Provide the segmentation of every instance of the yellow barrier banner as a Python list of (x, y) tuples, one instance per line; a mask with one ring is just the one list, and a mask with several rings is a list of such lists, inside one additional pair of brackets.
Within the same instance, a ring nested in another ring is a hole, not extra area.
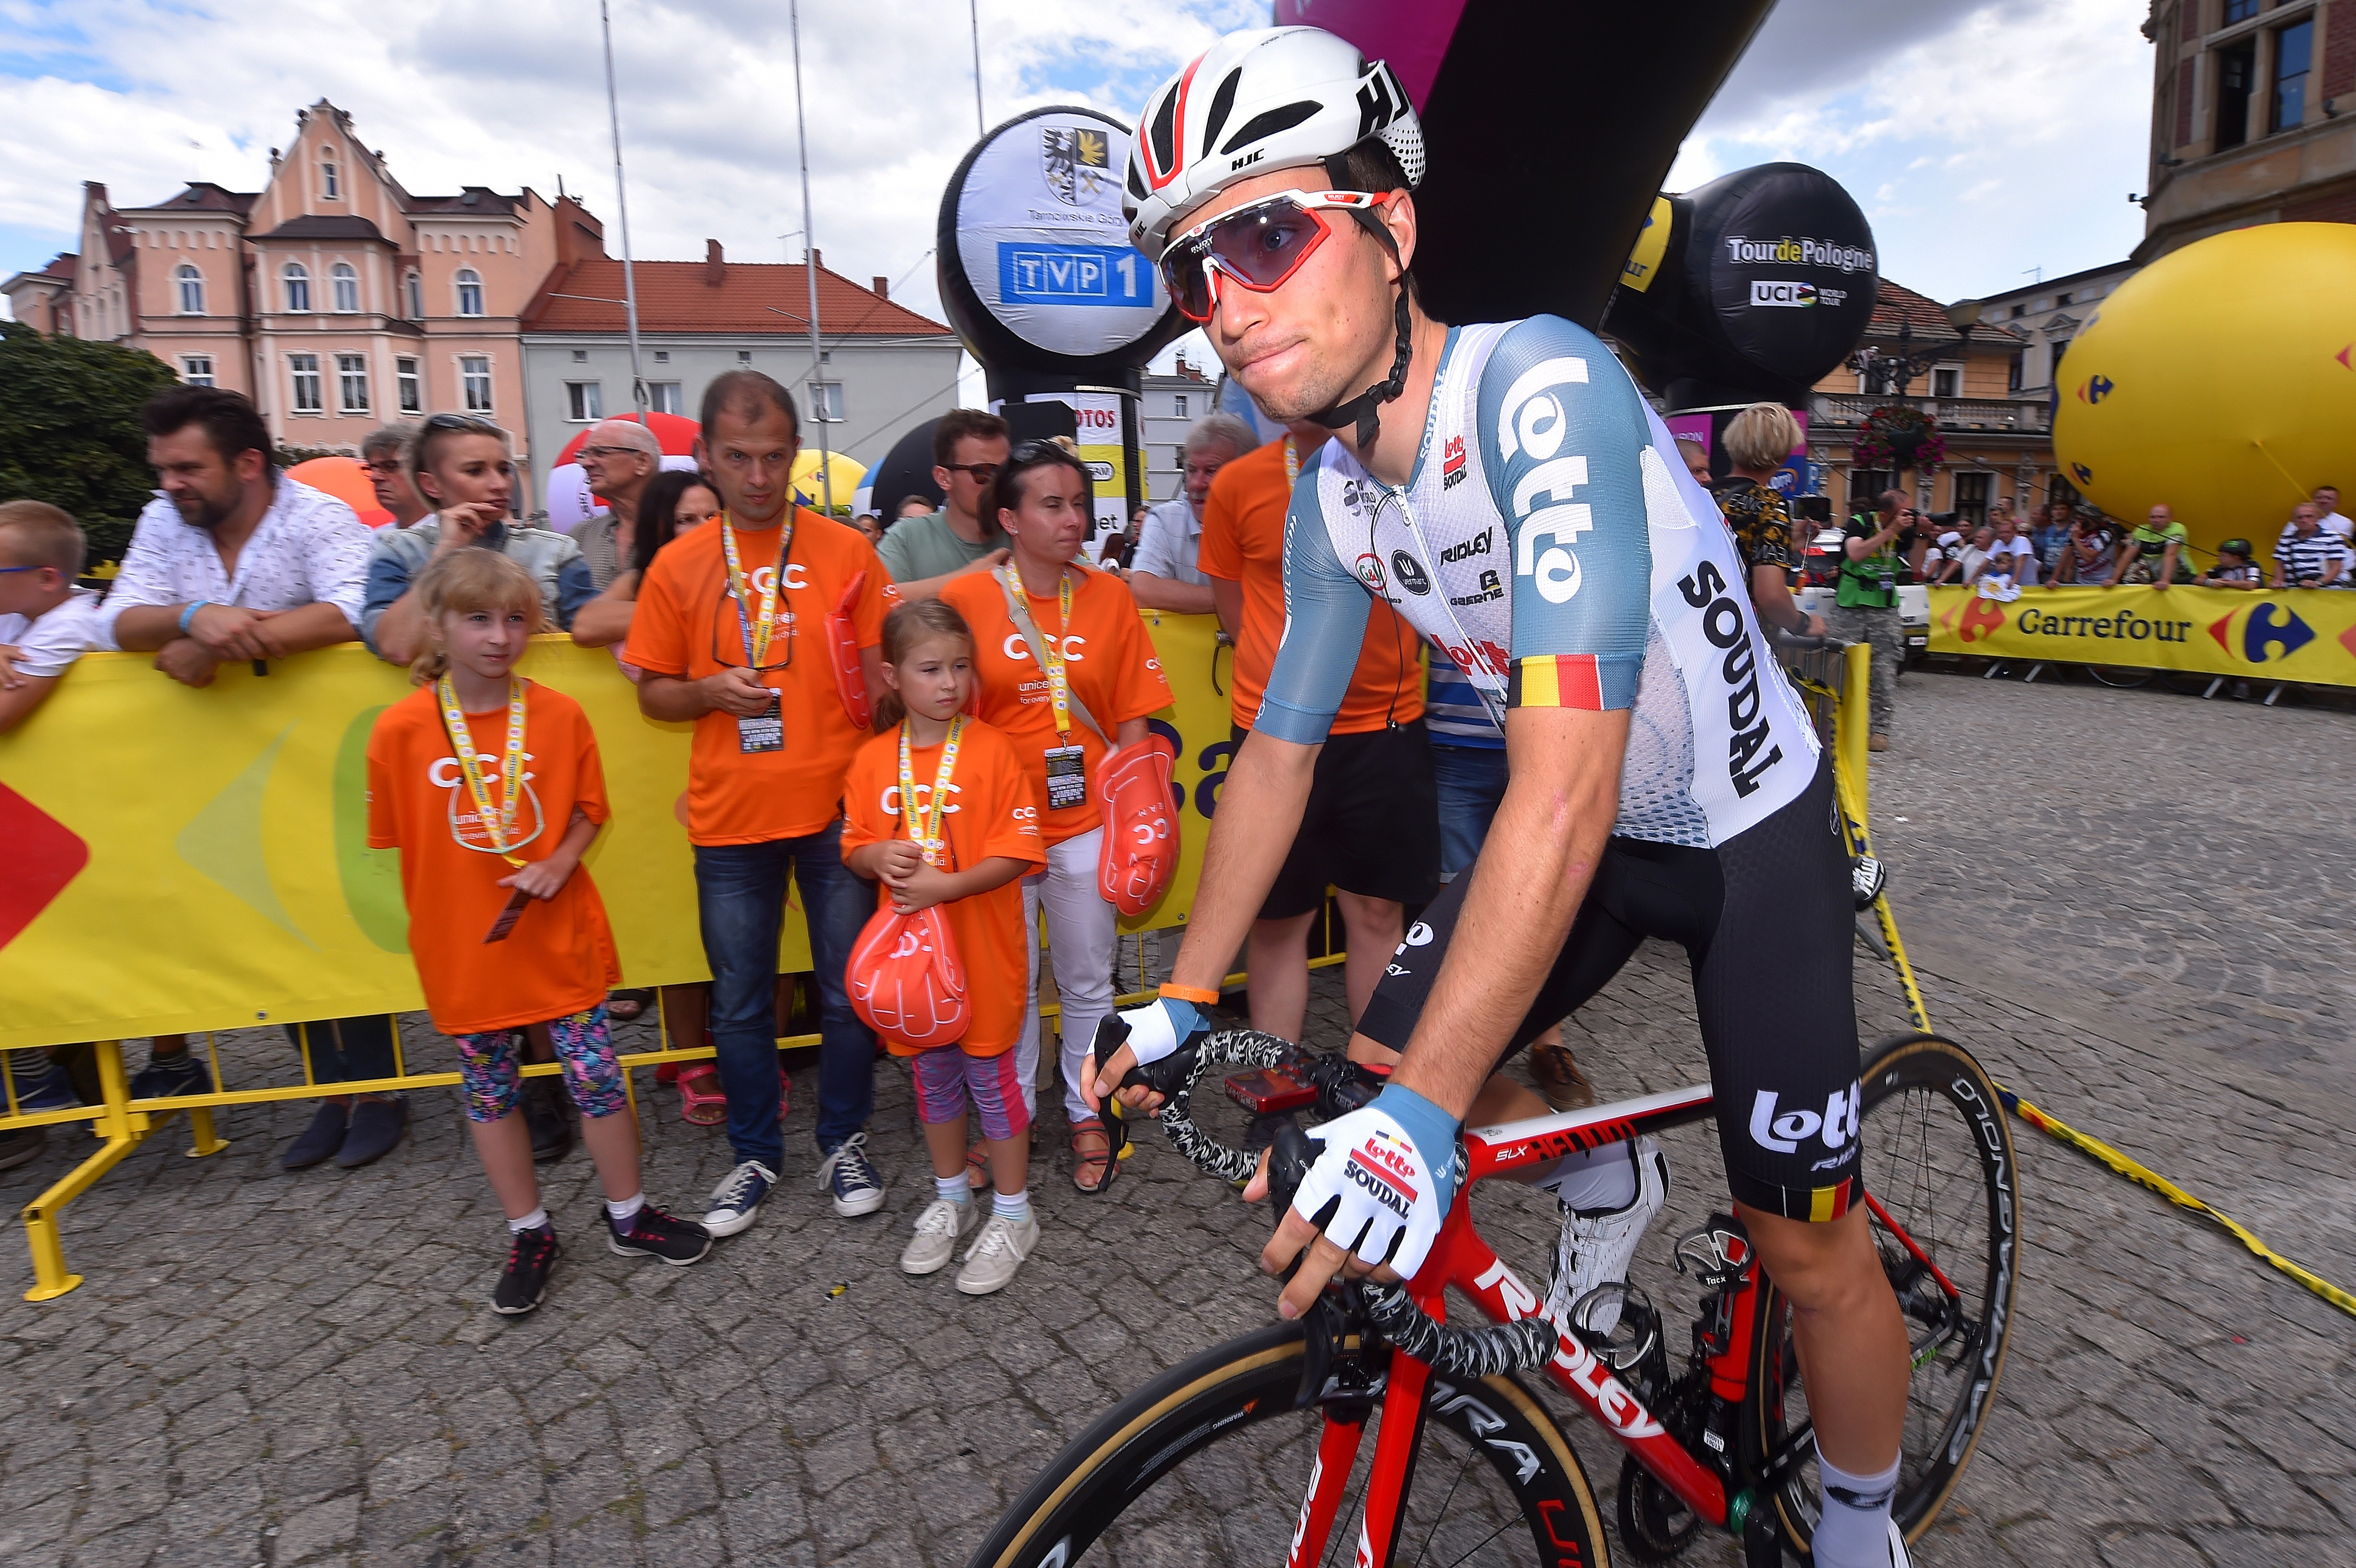
[(2259, 592), (2177, 585), (2169, 587), (2027, 587), (2010, 601), (1981, 597), (1976, 590), (1954, 587), (1931, 589), (1931, 652), (2018, 659), (2084, 663), (2206, 673), (2248, 679), (2356, 686), (2356, 592), (2312, 589)]
[[(32, 717), (0, 741), (0, 1049), (418, 1009), (423, 1002), (408, 954), (396, 853), (366, 848), (365, 750), (376, 716), (410, 689), (405, 674), (349, 644), (269, 665), (265, 676), (225, 663), (210, 688), (187, 688), (150, 668), (150, 655), (86, 655)], [(597, 732), (614, 816), (584, 861), (604, 892), (628, 986), (704, 980), (691, 848), (681, 821), (691, 727), (647, 720), (610, 654), (551, 635), (536, 639), (521, 672), (579, 700)], [(1177, 749), (1173, 790), (1182, 795), (1182, 867), (1164, 900), (1128, 930), (1183, 923), (1229, 752), (1226, 699), (1214, 688), (1224, 661), (1211, 617), (1142, 613), (1177, 699), (1151, 722)], [(780, 961), (786, 970), (811, 967), (798, 911), (789, 907)]]

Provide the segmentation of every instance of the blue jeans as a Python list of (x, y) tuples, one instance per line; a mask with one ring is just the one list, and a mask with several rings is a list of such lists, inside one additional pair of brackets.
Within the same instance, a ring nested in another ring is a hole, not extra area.
[(323, 1084), (394, 1077), (395, 1073), (394, 1035), (391, 1019), (382, 1014), (282, 1026), (287, 1038), (300, 1051), (304, 1033), (308, 1033), (314, 1081)]
[(775, 998), (779, 936), (788, 872), (800, 891), (820, 997), (820, 1071), (816, 1139), (823, 1153), (865, 1127), (873, 1110), (875, 1040), (851, 1007), (844, 978), (850, 955), (876, 901), (873, 888), (848, 870), (841, 859), (839, 819), (818, 833), (796, 838), (694, 848), (701, 937), (713, 980), (710, 1023), (727, 1104), (727, 1135), (737, 1161), (756, 1160), (776, 1172), (783, 1161)]
[(1436, 735), (1431, 748), (1437, 788), (1441, 849), (1440, 871), (1443, 881), (1451, 880), (1473, 865), (1504, 795), (1508, 773), (1505, 749), (1451, 745)]

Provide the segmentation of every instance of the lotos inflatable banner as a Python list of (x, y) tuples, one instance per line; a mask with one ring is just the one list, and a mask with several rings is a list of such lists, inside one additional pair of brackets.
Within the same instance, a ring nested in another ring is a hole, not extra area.
[(1991, 657), (2109, 665), (2206, 673), (2254, 680), (2356, 686), (2356, 592), (2317, 590), (2259, 592), (2179, 586), (2168, 588), (2030, 587), (2010, 602), (1982, 598), (1972, 589), (1932, 588), (1930, 651)]
[[(396, 854), (365, 845), (365, 748), (377, 714), (409, 689), (405, 674), (348, 645), (269, 665), (266, 677), (226, 664), (209, 688), (186, 688), (151, 669), (149, 655), (86, 655), (43, 707), (0, 744), (0, 1049), (416, 1009), (423, 1005), (408, 951)], [(611, 656), (555, 636), (537, 638), (521, 671), (580, 700), (597, 732), (614, 816), (584, 860), (604, 893), (629, 986), (704, 979), (690, 848), (677, 808), (686, 783), (690, 727), (648, 721)], [(1231, 747), (1213, 618), (1143, 613), (1177, 699), (1150, 723), (1176, 751), (1173, 792), (1183, 853), (1169, 890), (1128, 931), (1183, 923)], [(780, 949), (783, 968), (806, 971), (811, 963), (799, 917), (790, 911)]]

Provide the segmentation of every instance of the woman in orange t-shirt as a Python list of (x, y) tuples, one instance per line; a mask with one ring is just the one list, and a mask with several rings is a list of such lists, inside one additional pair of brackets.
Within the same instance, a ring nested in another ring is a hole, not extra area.
[(594, 737), (577, 702), (512, 673), (543, 616), (538, 587), (523, 568), (496, 550), (467, 549), (436, 558), (414, 586), (431, 648), (412, 667), (419, 688), (380, 715), (368, 745), (369, 847), (399, 849), (410, 944), (434, 1024), (457, 1044), (467, 1117), (479, 1157), (507, 1214), (512, 1244), (492, 1303), (500, 1314), (526, 1314), (539, 1306), (560, 1246), (538, 1190), (529, 1133), (518, 1110), (522, 1029), (546, 1023), (605, 1190), (609, 1245), (615, 1253), (690, 1264), (710, 1251), (709, 1232), (643, 1201), (636, 1125), (608, 1030), (604, 997), (621, 976), (603, 904), (580, 860), (609, 813)]
[[(1033, 940), (1044, 908), (1059, 997), (1062, 1079), (1076, 1160), (1074, 1182), (1083, 1192), (1100, 1192), (1118, 1173), (1109, 1134), (1077, 1093), (1077, 1078), (1098, 1022), (1112, 1011), (1116, 914), (1098, 887), (1102, 827), (1094, 785), (1108, 753), (1146, 738), (1146, 717), (1169, 705), (1172, 693), (1129, 591), (1118, 579), (1076, 560), (1093, 521), (1090, 475), (1074, 453), (1052, 441), (1018, 444), (994, 477), (984, 514), (1005, 534), (1012, 556), (1004, 567), (955, 579), (939, 594), (974, 630), (979, 717), (1009, 735), (1041, 796), (1046, 869), (1025, 880), (1025, 928)], [(1034, 950), (1030, 953), (1025, 1023), (1016, 1065), (1027, 1098), (1035, 1089), (1040, 1035)]]
[(902, 605), (884, 623), (883, 674), (889, 688), (877, 719), (887, 730), (857, 753), (846, 780), (844, 861), (856, 874), (880, 880), (878, 909), (907, 913), (940, 904), (967, 982), (968, 1029), (957, 1043), (924, 1048), (883, 1036), (894, 1055), (912, 1057), (920, 1114), (937, 1179), (937, 1199), (920, 1215), (900, 1264), (905, 1273), (926, 1275), (947, 1265), (958, 1243), (975, 1232), (978, 1216), (967, 1174), (966, 1124), (969, 1101), (979, 1115), (994, 1189), (991, 1217), (980, 1226), (957, 1282), (961, 1292), (976, 1296), (1001, 1289), (1037, 1244), (1038, 1228), (1027, 1194), (1029, 1110), (1016, 1080), (1013, 1053), (1023, 1026), (1022, 967), (1027, 955), (1020, 878), (1044, 866), (1037, 797), (1013, 744), (999, 730), (962, 713), (972, 695), (973, 636), (955, 609), (934, 598)]

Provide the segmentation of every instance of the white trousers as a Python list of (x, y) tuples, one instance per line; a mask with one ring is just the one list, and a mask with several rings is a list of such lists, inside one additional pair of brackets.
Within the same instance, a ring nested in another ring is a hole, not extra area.
[(1046, 849), (1047, 870), (1023, 880), (1025, 928), (1029, 944), (1025, 1024), (1017, 1048), (1016, 1065), (1027, 1107), (1034, 1114), (1042, 1038), (1038, 994), (1040, 911), (1045, 911), (1050, 955), (1061, 1006), (1059, 1062), (1065, 1106), (1072, 1122), (1093, 1115), (1076, 1087), (1098, 1022), (1112, 1012), (1114, 997), (1111, 975), (1117, 943), (1116, 912), (1098, 888), (1098, 871), (1102, 827), (1050, 847)]

